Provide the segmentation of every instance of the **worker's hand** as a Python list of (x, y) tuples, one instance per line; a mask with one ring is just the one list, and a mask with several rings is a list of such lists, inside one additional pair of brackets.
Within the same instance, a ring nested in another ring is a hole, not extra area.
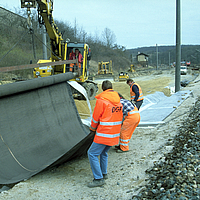
[(96, 131), (94, 131), (90, 130), (90, 132), (91, 138), (90, 136), (91, 140), (93, 140), (95, 135)]
[(90, 134), (95, 135), (96, 131), (94, 131), (90, 130)]

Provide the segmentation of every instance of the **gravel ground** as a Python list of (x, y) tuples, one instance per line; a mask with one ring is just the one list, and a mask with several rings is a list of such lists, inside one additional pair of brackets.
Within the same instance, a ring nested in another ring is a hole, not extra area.
[[(172, 152), (174, 137), (179, 134), (179, 129), (185, 120), (189, 115), (197, 100), (200, 86), (200, 81), (196, 83), (192, 82), (187, 86), (181, 90), (193, 90), (192, 95), (181, 104), (170, 116), (165, 119), (165, 123), (154, 128), (137, 128), (134, 133), (130, 142), (130, 151), (122, 154), (117, 154), (113, 146), (109, 152), (108, 177), (104, 186), (96, 188), (88, 188), (87, 185), (93, 178), (88, 159), (86, 155), (68, 162), (56, 168), (44, 171), (27, 180), (25, 180), (17, 184), (10, 190), (1, 192), (0, 196), (0, 200), (21, 199), (25, 199), (29, 200), (36, 199), (57, 199), (61, 200), (68, 199), (74, 200), (81, 199), (104, 199), (119, 200), (137, 198), (132, 196), (140, 194), (140, 198), (143, 192), (145, 193), (145, 186), (149, 184), (149, 177), (145, 170), (149, 171), (161, 159), (168, 153)], [(144, 196), (144, 199), (151, 199), (151, 197)], [(196, 80), (200, 79), (198, 76)]]
[(147, 184), (145, 186), (133, 199), (137, 200), (142, 199), (158, 199), (156, 200), (172, 199), (193, 200), (200, 199), (200, 149), (199, 145), (200, 141), (200, 96), (196, 102), (195, 101), (195, 106), (191, 109), (188, 117), (184, 119), (184, 122), (180, 128), (179, 126), (178, 133), (172, 141), (169, 140), (166, 144), (168, 148), (174, 148), (170, 152), (165, 154), (154, 165), (151, 169), (146, 170), (146, 173), (150, 176), (146, 180)]

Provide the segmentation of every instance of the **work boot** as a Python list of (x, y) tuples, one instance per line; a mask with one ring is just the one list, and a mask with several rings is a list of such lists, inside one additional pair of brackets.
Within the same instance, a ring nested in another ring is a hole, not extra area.
[(120, 145), (116, 145), (115, 148), (116, 149), (120, 149)]
[(103, 179), (108, 179), (108, 175), (107, 174), (103, 174)]
[(95, 187), (100, 187), (105, 184), (105, 183), (104, 179), (95, 179), (90, 183), (89, 182), (88, 187), (92, 188)]
[(124, 151), (120, 149), (119, 149), (115, 152), (118, 153), (124, 153), (129, 151)]

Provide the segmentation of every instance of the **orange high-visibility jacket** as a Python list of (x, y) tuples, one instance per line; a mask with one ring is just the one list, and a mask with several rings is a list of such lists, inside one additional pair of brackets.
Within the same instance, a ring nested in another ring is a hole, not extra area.
[(79, 55), (77, 57), (76, 55), (73, 51), (72, 53), (71, 51), (69, 60), (73, 60), (77, 58), (78, 58), (78, 62), (81, 63), (83, 62), (83, 57), (81, 53), (77, 54)]
[(139, 96), (137, 100), (135, 101), (140, 101), (144, 99), (143, 94), (141, 88), (137, 83), (133, 82), (130, 88), (131, 101), (132, 100), (136, 99), (135, 98), (135, 94), (136, 95), (133, 91), (132, 87), (134, 86), (132, 85), (136, 85), (139, 89)]
[(109, 89), (104, 91), (95, 97), (97, 99), (92, 118), (91, 123), (90, 130), (95, 131), (96, 131), (95, 137), (94, 138), (94, 142), (100, 144), (102, 144), (110, 146), (117, 145), (119, 141), (119, 139), (121, 127), (123, 115), (122, 110), (122, 105), (120, 102), (119, 94), (111, 89)]
[[(81, 64), (83, 61), (83, 57), (80, 52), (77, 57), (76, 55), (73, 51), (70, 53), (69, 60), (73, 60), (77, 58), (78, 58), (78, 62), (78, 66), (81, 70)], [(70, 66), (69, 71), (71, 71), (72, 73), (74, 65), (77, 65), (77, 64), (71, 63)]]

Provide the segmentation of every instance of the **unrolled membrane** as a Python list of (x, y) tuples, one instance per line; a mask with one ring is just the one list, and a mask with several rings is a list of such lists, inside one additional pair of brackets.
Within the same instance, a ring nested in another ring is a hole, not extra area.
[(15, 183), (25, 179), (27, 179), (48, 167), (60, 164), (76, 156), (79, 156), (86, 152), (92, 141), (92, 137), (89, 133), (89, 127), (83, 124), (78, 113), (71, 91), (70, 85), (66, 82), (72, 78), (71, 73), (24, 81), (0, 86), (0, 108), (1, 112), (0, 125), (1, 129), (0, 134), (0, 150), (1, 154), (0, 159), (0, 184), (6, 184)]

